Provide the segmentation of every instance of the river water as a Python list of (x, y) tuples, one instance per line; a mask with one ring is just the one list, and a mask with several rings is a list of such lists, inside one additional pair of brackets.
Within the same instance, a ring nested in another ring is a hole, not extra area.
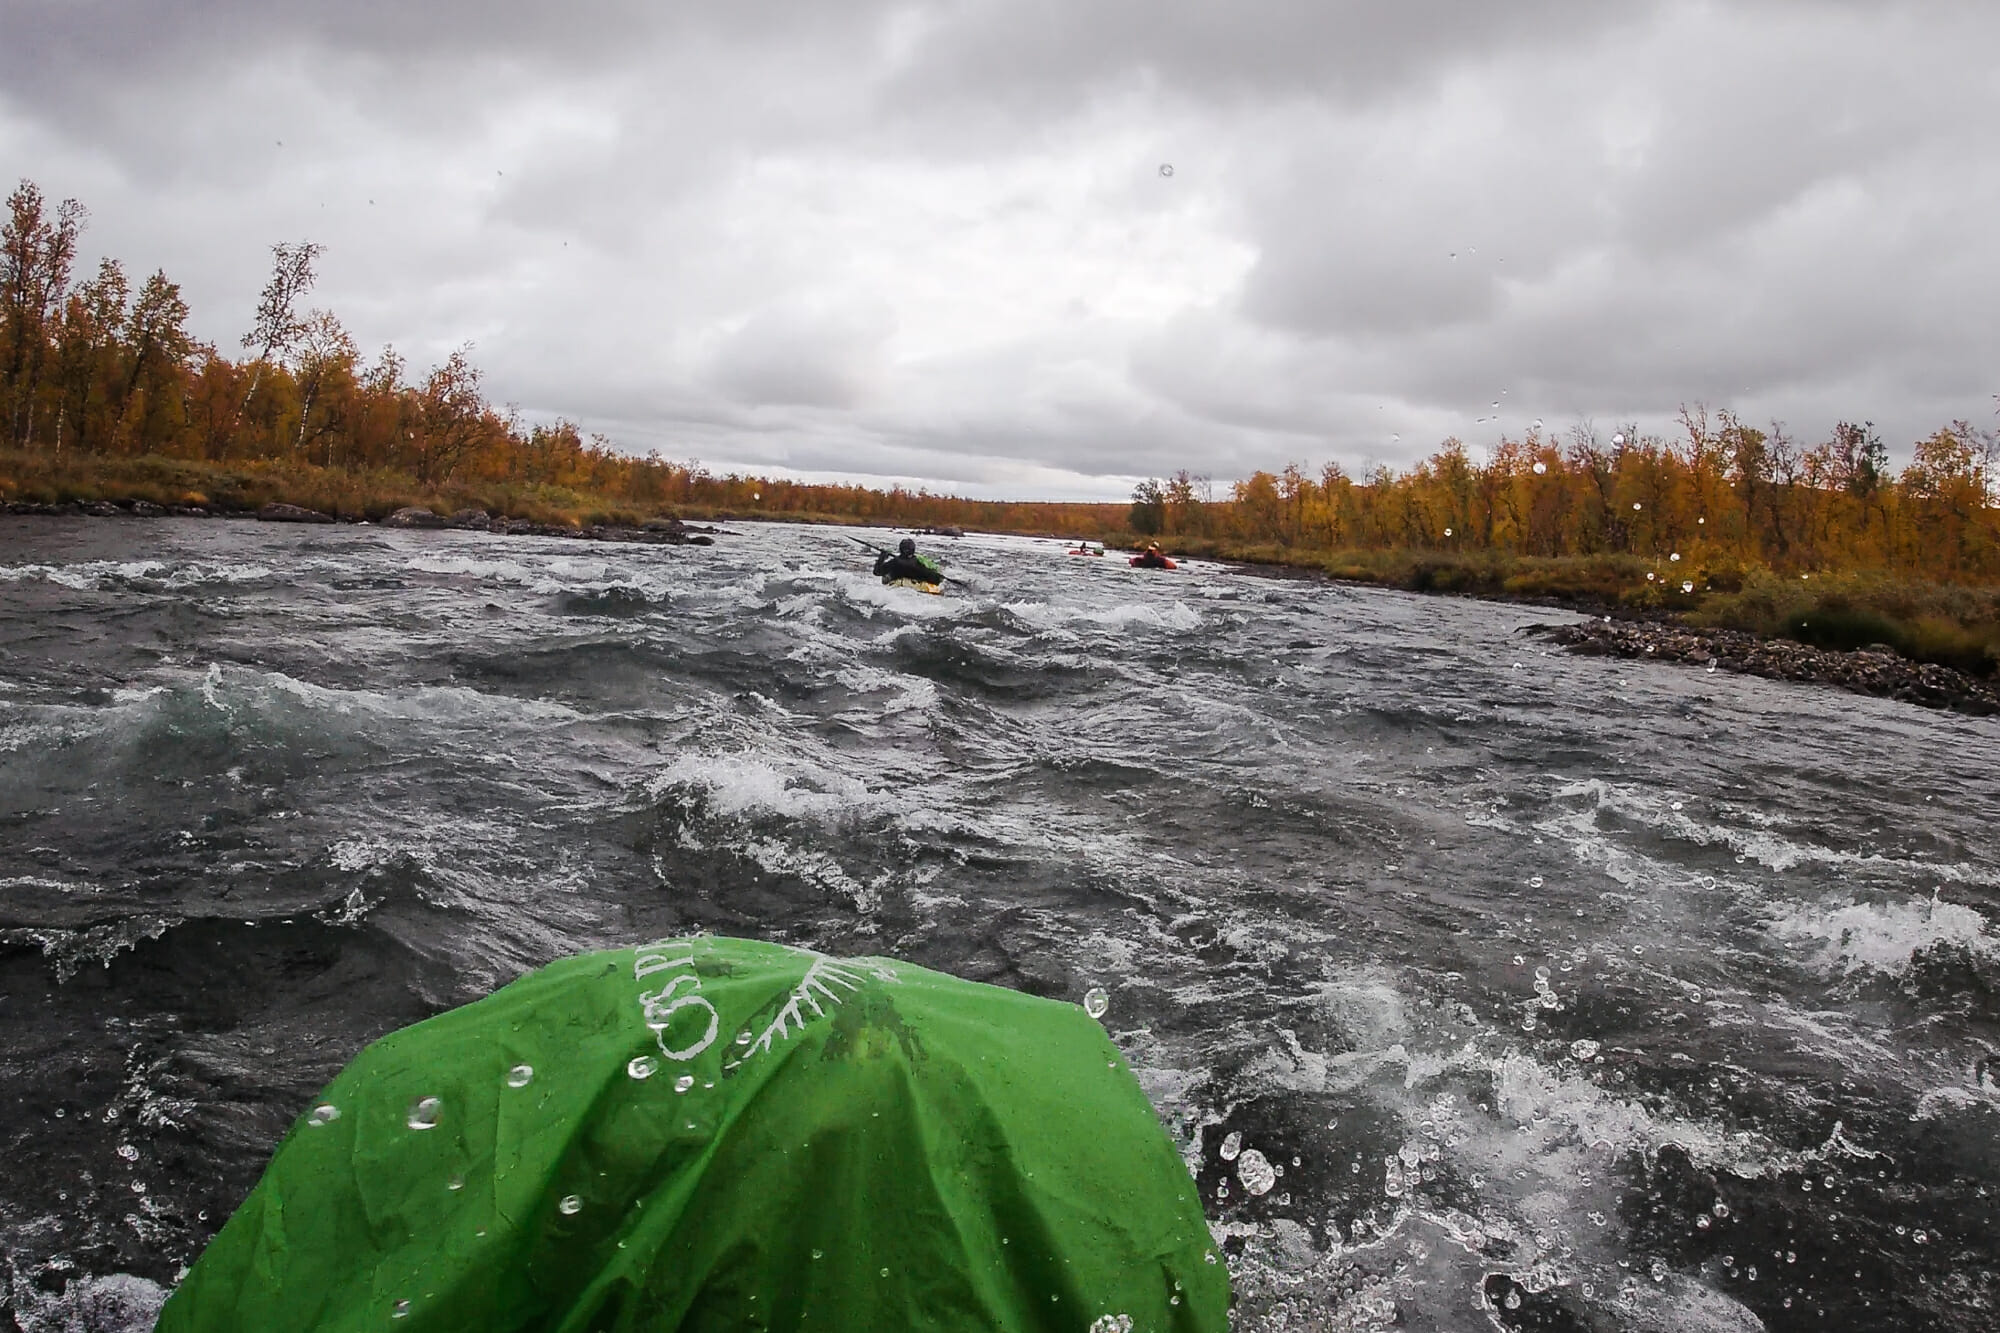
[(136, 1329), (229, 1213), (311, 1094), (366, 1042), (565, 954), (699, 930), (897, 956), (962, 976), (1072, 1000), (1103, 986), (1107, 1024), (1193, 1168), (1231, 1264), (1241, 1329), (1991, 1329), (2000, 1318), (2000, 851), (2000, 722), (1724, 673), (1553, 654), (1519, 628), (1563, 613), (1243, 575), (1204, 565), (1171, 575), (1063, 555), (1057, 542), (978, 537), (936, 543), (958, 583), (945, 598), (881, 587), (841, 532), (744, 524), (709, 549), (191, 520), (12, 519), (0, 529), (0, 1308), (25, 1329)]

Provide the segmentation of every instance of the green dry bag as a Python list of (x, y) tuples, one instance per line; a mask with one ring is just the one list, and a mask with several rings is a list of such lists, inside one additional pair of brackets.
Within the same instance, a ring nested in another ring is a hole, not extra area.
[(363, 1050), (295, 1123), (259, 1182), (164, 1307), (159, 1330), (563, 1331), (750, 1330), (1217, 1333), (1227, 1328), (1228, 1280), (1187, 1171), (1115, 1046), (1080, 1007), (960, 980), (888, 958), (837, 959), (779, 944), (698, 936), (560, 960), (476, 1002), (391, 1034)]

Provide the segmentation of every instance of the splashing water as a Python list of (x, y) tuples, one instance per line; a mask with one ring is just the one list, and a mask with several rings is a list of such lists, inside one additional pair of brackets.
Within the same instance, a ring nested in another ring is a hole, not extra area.
[(1261, 1151), (1254, 1149), (1245, 1149), (1238, 1158), (1236, 1164), (1237, 1175), (1246, 1190), (1252, 1195), (1263, 1195), (1271, 1190), (1277, 1178), (1277, 1172)]
[[(371, 1037), (557, 956), (701, 929), (784, 939), (855, 958), (888, 954), (1043, 995), (1081, 997), (1116, 975), (1119, 1053), (1189, 1162), (1247, 1333), (1311, 1327), (1925, 1327), (1984, 1333), (1977, 1275), (1991, 1270), (1996, 1029), (1982, 998), (2000, 978), (2000, 792), (1964, 755), (2000, 746), (2000, 723), (1790, 684), (1530, 652), (1517, 629), (1567, 612), (1245, 576), (1196, 562), (1170, 583), (1061, 560), (1051, 544), (969, 535), (947, 549), (971, 585), (907, 608), (818, 530), (744, 523), (710, 549), (163, 521), (130, 553), (137, 525), (0, 522), (0, 797), (4, 936), (0, 1047), (37, 1119), (38, 1169), (0, 1174), (20, 1301), (96, 1280), (169, 1284), (259, 1172), (282, 1125), (244, 1133), (241, 1104), (308, 1105), (299, 1132), (333, 1136), (400, 1108), (316, 1112), (311, 1092)], [(217, 1060), (224, 1031), (256, 1033), (257, 1060)], [(443, 1161), (422, 1197), (470, 1205)], [(83, 1234), (130, 1237), (74, 1272)], [(691, 1098), (702, 1075), (662, 1062), (663, 1082)], [(46, 624), (73, 624), (90, 653), (65, 653)], [(139, 1149), (149, 1189), (136, 1194), (121, 1143)], [(639, 1078), (621, 1093), (647, 1103), (668, 1089)]]

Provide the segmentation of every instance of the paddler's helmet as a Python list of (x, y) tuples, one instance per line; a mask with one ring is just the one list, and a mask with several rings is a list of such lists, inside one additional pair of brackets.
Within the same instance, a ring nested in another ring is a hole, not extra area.
[(913, 539), (907, 537), (901, 540), (898, 547), (899, 553), (905, 556), (915, 555), (916, 545)]
[(1147, 550), (1150, 552), (1158, 552), (1160, 549), (1158, 542), (1153, 542), (1148, 545)]

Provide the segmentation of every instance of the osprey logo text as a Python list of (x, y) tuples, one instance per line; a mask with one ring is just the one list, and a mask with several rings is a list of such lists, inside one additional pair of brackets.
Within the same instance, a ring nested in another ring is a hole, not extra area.
[[(635, 951), (634, 977), (641, 981), (655, 973), (681, 968), (687, 968), (654, 991), (641, 990), (639, 996), (645, 1024), (654, 1034), (655, 1043), (664, 1058), (684, 1062), (702, 1053), (713, 1043), (719, 1031), (719, 1016), (712, 1003), (700, 994), (700, 979), (695, 971), (691, 947), (686, 941), (662, 941), (637, 947)], [(668, 1029), (674, 1025), (676, 1015), (687, 1009), (699, 1010), (692, 1016), (697, 1023), (705, 1012), (706, 1028), (697, 1040), (679, 1047), (669, 1045)]]

